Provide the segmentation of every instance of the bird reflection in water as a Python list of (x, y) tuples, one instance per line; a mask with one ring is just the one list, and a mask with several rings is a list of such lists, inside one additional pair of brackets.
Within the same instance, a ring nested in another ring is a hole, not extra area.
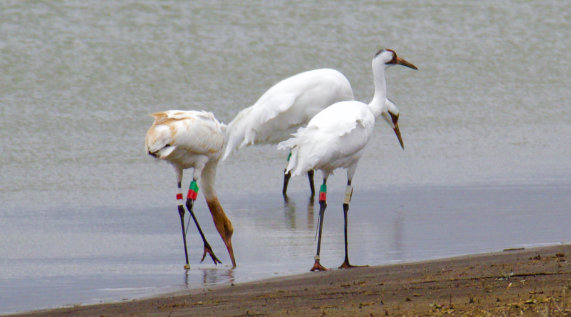
[[(288, 199), (284, 201), (284, 217), (288, 228), (293, 229), (297, 229), (296, 206), (295, 201)], [(310, 196), (308, 199), (307, 208), (307, 217), (306, 228), (311, 230), (314, 226), (314, 196)]]
[[(202, 274), (202, 286), (206, 287), (216, 285), (231, 285), (235, 283), (235, 279), (234, 270), (230, 268), (213, 268), (206, 267), (202, 268), (197, 268), (197, 270), (193, 272), (193, 270), (185, 270), (184, 275), (184, 285), (188, 288), (196, 288), (196, 285), (190, 285), (190, 281), (189, 274), (192, 274), (199, 270)], [(196, 278), (193, 280), (196, 281)]]

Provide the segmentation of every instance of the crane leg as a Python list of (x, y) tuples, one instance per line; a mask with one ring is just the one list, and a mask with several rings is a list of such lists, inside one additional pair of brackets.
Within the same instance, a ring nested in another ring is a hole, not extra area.
[[(286, 165), (286, 169), (284, 169), (284, 177), (282, 193), (285, 201), (286, 201), (287, 204), (288, 199), (287, 192), (288, 184), (291, 177), (291, 173), (289, 172), (287, 172), (287, 163)], [(292, 155), (291, 150), (288, 155), (287, 160), (287, 161), (289, 165), (289, 161)]]
[(319, 202), (320, 205), (319, 218), (318, 241), (317, 250), (315, 258), (315, 262), (313, 266), (310, 271), (325, 271), (328, 269), (320, 264), (320, 249), (322, 233), (322, 229), (325, 210), (327, 206), (326, 199), (326, 183), (325, 179), (320, 189)]
[(186, 206), (194, 222), (203, 241), (204, 245), (204, 252), (202, 257), (201, 262), (203, 262), (207, 254), (211, 257), (215, 265), (222, 262), (215, 256), (210, 245), (207, 241), (203, 232), (193, 211), (193, 205), (197, 197), (198, 191), (198, 187), (195, 180), (193, 180), (190, 185), (188, 193), (186, 202)]
[(307, 172), (310, 188), (311, 193), (311, 197), (313, 198), (315, 194), (314, 177), (314, 170), (311, 170)]
[(186, 231), (184, 225), (184, 209), (183, 205), (179, 205), (178, 207), (178, 211), (180, 216), (182, 231), (183, 240), (185, 256), (186, 263), (184, 267), (186, 270), (190, 269), (188, 257), (187, 245), (186, 236)]
[(180, 217), (182, 232), (184, 248), (185, 256), (186, 263), (184, 267), (186, 270), (190, 269), (188, 257), (187, 245), (186, 236), (186, 232), (184, 222), (184, 216), (185, 212), (183, 204), (183, 196), (181, 190), (181, 184), (179, 181), (178, 186), (178, 192), (176, 196), (178, 204), (178, 212)]
[(348, 184), (346, 189), (344, 203), (343, 202), (344, 222), (344, 236), (345, 254), (345, 258), (343, 264), (338, 268), (342, 269), (346, 269), (356, 267), (358, 267), (350, 264), (348, 254), (348, 214), (349, 206), (352, 195), (353, 189), (349, 180)]
[(338, 268), (350, 268), (354, 266), (349, 263), (348, 252), (348, 247), (347, 226), (347, 222), (349, 205), (345, 203), (343, 204), (344, 218), (344, 222), (345, 252), (345, 258), (343, 264)]
[(291, 173), (289, 172), (286, 173), (286, 170), (284, 170), (284, 177), (282, 193), (284, 198), (286, 201), (288, 200), (287, 191), (289, 181), (291, 177)]

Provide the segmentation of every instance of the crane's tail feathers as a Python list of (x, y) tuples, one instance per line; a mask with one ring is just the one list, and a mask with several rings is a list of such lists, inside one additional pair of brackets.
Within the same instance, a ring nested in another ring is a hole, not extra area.
[(300, 158), (299, 151), (306, 151), (302, 148), (307, 144), (308, 140), (308, 136), (313, 130), (309, 128), (305, 127), (301, 127), (296, 132), (292, 134), (293, 137), (279, 143), (277, 148), (280, 150), (291, 150), (291, 155), (285, 173), (291, 172), (291, 175), (294, 176), (300, 175), (304, 173), (313, 168), (308, 159), (303, 157), (305, 156), (303, 154)]
[(234, 130), (232, 124), (231, 124), (227, 127), (226, 132), (226, 146), (222, 157), (222, 161), (225, 161), (233, 152), (239, 148), (238, 144), (242, 138), (242, 137), (241, 133), (236, 133), (235, 128)]
[(293, 148), (291, 152), (291, 156), (289, 159), (288, 164), (284, 172), (285, 174), (290, 173), (294, 176), (296, 176), (300, 174), (297, 170), (298, 156), (298, 148)]
[(290, 150), (291, 154), (289, 159), (288, 164), (284, 172), (285, 173), (291, 173), (293, 177), (299, 175), (303, 172), (301, 167), (299, 164), (298, 156), (299, 148), (297, 143), (299, 140), (294, 137), (287, 140), (283, 141), (278, 144), (278, 150)]
[(233, 152), (242, 148), (246, 146), (254, 144), (254, 138), (245, 137), (242, 142), (239, 143), (239, 142), (241, 138), (240, 136), (237, 137), (235, 133), (234, 135), (228, 135), (227, 142), (222, 159), (222, 161), (225, 161)]
[(252, 106), (239, 112), (236, 116), (226, 127), (225, 133), (227, 142), (226, 148), (222, 157), (223, 161), (227, 159), (234, 151), (247, 145), (254, 143), (255, 133), (251, 132), (251, 124), (248, 120), (248, 115), (252, 110)]
[(296, 145), (296, 139), (294, 138), (290, 138), (290, 139), (280, 142), (277, 146), (278, 150), (289, 150), (293, 149)]
[(229, 144), (228, 143), (225, 149), (221, 160), (224, 161), (230, 156), (233, 151), (232, 146), (231, 148)]

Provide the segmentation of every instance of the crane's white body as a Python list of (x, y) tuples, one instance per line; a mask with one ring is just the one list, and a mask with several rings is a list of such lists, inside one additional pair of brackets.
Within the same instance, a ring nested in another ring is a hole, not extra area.
[(180, 186), (184, 169), (193, 168), (193, 179), (199, 182), (216, 227), (227, 248), (234, 266), (236, 266), (231, 242), (233, 231), (232, 225), (219, 202), (215, 189), (216, 170), (225, 142), (225, 127), (210, 112), (198, 111), (190, 111), (171, 110), (152, 114), (155, 120), (147, 132), (145, 139), (146, 152), (158, 159), (165, 160), (174, 167), (180, 192)]
[(293, 138), (279, 144), (279, 149), (292, 149), (292, 155), (286, 170), (290, 172), (295, 176), (313, 169), (318, 169), (328, 175), (338, 168), (354, 169), (362, 154), (364, 148), (371, 137), (375, 122), (375, 117), (365, 104), (355, 101), (346, 101), (334, 104), (317, 114), (308, 124), (306, 128), (300, 128)]
[(306, 71), (280, 81), (265, 92), (254, 105), (240, 111), (234, 119), (227, 126), (227, 145), (223, 156), (224, 160), (234, 151), (245, 146), (255, 144), (274, 144), (286, 139), (299, 127), (305, 124), (317, 113), (328, 106), (336, 102), (354, 99), (351, 85), (345, 76), (338, 71), (331, 69), (315, 69), (317, 70)]
[(311, 119), (306, 128), (300, 128), (294, 137), (278, 144), (278, 149), (289, 149), (292, 154), (285, 171), (295, 176), (310, 170), (319, 169), (323, 175), (323, 184), (320, 190), (320, 207), (317, 251), (314, 265), (310, 271), (327, 269), (320, 264), (320, 250), (324, 212), (326, 208), (326, 183), (329, 176), (336, 169), (344, 167), (347, 171), (347, 186), (343, 205), (345, 233), (345, 260), (339, 268), (348, 268), (353, 267), (349, 262), (348, 251), (347, 226), (349, 205), (353, 191), (352, 185), (352, 179), (364, 149), (371, 137), (376, 119), (381, 114), (395, 131), (402, 147), (403, 145), (398, 126), (398, 112), (394, 113), (393, 105), (386, 98), (386, 89), (385, 70), (389, 65), (400, 64), (416, 69), (415, 66), (400, 58), (391, 50), (381, 50), (374, 57), (372, 63), (375, 91), (372, 101), (368, 104), (357, 101), (344, 101), (336, 103), (324, 109)]
[[(155, 153), (156, 158), (168, 161), (176, 169), (177, 177), (182, 178), (182, 169), (194, 168), (194, 178), (200, 179), (204, 168), (208, 166), (207, 172), (214, 173), (224, 145), (224, 125), (217, 120), (212, 113), (203, 111), (190, 111), (171, 110), (152, 114), (156, 120), (146, 134), (145, 146), (148, 153)], [(213, 187), (213, 179), (208, 178), (205, 182), (206, 187)]]
[[(324, 179), (337, 168), (346, 168), (349, 181), (353, 177), (359, 160), (372, 134), (376, 119), (380, 115), (387, 112), (394, 105), (387, 98), (385, 72), (387, 65), (385, 59), (393, 54), (385, 54), (388, 56), (376, 56), (372, 63), (375, 91), (372, 101), (368, 104), (357, 101), (338, 102), (326, 108), (313, 117), (305, 128), (300, 128), (293, 138), (282, 142), (278, 145), (278, 149), (288, 149), (292, 151), (292, 155), (285, 172), (290, 172), (294, 175), (298, 175), (309, 170), (317, 169), (322, 171)], [(392, 121), (387, 120), (390, 126)]]

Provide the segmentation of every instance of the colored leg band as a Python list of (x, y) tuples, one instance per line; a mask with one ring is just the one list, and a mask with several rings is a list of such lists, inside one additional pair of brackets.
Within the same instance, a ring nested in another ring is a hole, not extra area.
[(348, 204), (347, 205), (350, 203), (353, 191), (353, 190), (352, 186), (348, 185), (346, 188), (345, 196), (344, 200), (344, 204)]
[(199, 189), (197, 184), (196, 181), (193, 180), (190, 184), (187, 196), (187, 199), (196, 200), (198, 192)]
[(320, 188), (319, 197), (319, 201), (326, 201), (326, 194), (327, 186), (324, 184), (322, 184)]
[(179, 193), (176, 194), (176, 197), (178, 205), (183, 205), (183, 196), (182, 191), (181, 193), (179, 188)]

